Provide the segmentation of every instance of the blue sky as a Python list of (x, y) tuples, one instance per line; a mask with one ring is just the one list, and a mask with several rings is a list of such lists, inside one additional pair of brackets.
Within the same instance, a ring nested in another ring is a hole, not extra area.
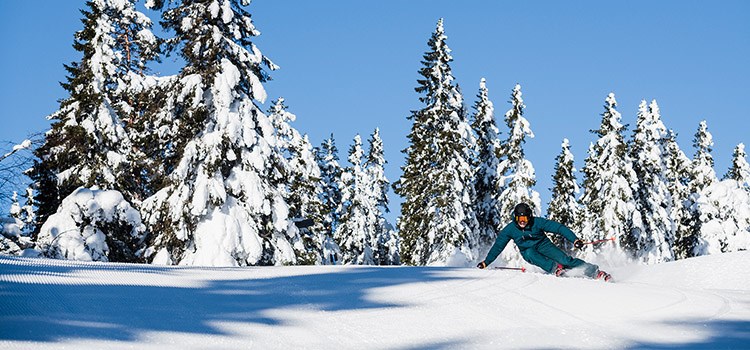
[[(283, 95), (289, 110), (299, 116), (294, 127), (309, 135), (315, 146), (333, 132), (343, 163), (355, 133), (366, 139), (376, 126), (381, 129), (388, 165), (385, 173), (393, 183), (400, 176), (410, 124), (406, 118), (412, 111), (423, 107), (414, 91), (422, 57), (438, 18), (444, 18), (448, 44), (453, 51), (453, 71), (468, 106), (474, 105), (480, 79), (485, 77), (501, 131), (506, 131), (501, 117), (508, 108), (512, 86), (520, 82), (526, 106), (525, 115), (537, 137), (527, 140), (524, 151), (536, 168), (537, 184), (545, 208), (550, 199), (554, 161), (564, 137), (570, 140), (577, 168), (582, 168), (589, 143), (596, 140), (590, 130), (598, 128), (606, 95), (614, 91), (630, 137), (639, 101), (657, 99), (666, 127), (676, 130), (681, 148), (692, 158), (692, 139), (700, 121), (706, 119), (715, 141), (713, 154), (720, 177), (729, 167), (733, 149), (739, 142), (750, 143), (750, 117), (746, 103), (750, 90), (750, 1), (574, 1), (395, 1), (318, 1), (254, 0), (248, 8), (262, 35), (255, 41), (262, 52), (281, 67), (265, 85), (270, 97), (262, 109), (267, 110), (271, 100)], [(63, 64), (80, 60), (80, 54), (72, 49), (73, 33), (81, 28), (79, 8), (84, 8), (84, 1), (0, 0), (0, 34), (4, 43), (0, 57), (0, 121), (0, 141), (20, 141), (31, 133), (47, 131), (49, 124), (44, 117), (57, 109), (58, 100), (67, 96), (58, 83), (66, 78)], [(154, 73), (173, 74), (179, 68), (173, 57), (167, 57)], [(391, 220), (398, 213), (400, 200), (391, 193)]]

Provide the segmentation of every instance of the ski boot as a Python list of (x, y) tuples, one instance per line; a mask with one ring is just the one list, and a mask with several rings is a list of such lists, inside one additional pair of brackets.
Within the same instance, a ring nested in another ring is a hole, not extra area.
[(562, 265), (558, 263), (554, 273), (556, 277), (564, 277), (564, 276), (567, 271)]
[(599, 270), (594, 278), (598, 280), (602, 279), (606, 282), (610, 282), (612, 278), (613, 277), (609, 274), (603, 271)]

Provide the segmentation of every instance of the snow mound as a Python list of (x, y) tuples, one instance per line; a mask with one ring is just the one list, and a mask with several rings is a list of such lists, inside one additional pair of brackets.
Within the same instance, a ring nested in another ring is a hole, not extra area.
[(99, 190), (80, 187), (63, 200), (57, 212), (49, 217), (41, 228), (38, 239), (38, 245), (47, 257), (85, 261), (108, 261), (110, 253), (123, 254), (128, 256), (118, 256), (119, 260), (133, 260), (136, 253), (129, 249), (135, 246), (134, 242), (140, 239), (145, 229), (141, 222), (140, 214), (125, 200), (120, 192), (112, 190)]

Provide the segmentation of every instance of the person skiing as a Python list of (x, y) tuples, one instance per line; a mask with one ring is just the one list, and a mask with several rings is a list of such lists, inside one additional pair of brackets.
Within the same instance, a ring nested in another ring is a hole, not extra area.
[(574, 243), (575, 248), (580, 249), (584, 244), (569, 228), (560, 223), (539, 217), (534, 217), (531, 208), (525, 203), (519, 203), (513, 210), (514, 221), (506, 225), (500, 232), (485, 259), (476, 266), (482, 270), (493, 262), (503, 250), (511, 239), (515, 242), (524, 260), (541, 268), (546, 271), (559, 277), (564, 276), (567, 271), (574, 268), (582, 268), (584, 275), (592, 278), (610, 281), (611, 276), (605, 272), (600, 270), (597, 265), (591, 264), (577, 258), (573, 258), (565, 253), (550, 241), (545, 232), (560, 234), (570, 241)]

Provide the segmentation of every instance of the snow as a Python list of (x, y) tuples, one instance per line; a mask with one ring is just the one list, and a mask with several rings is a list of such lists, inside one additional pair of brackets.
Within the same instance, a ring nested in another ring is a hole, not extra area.
[(30, 148), (32, 143), (31, 142), (30, 140), (26, 139), (21, 144), (17, 145), (15, 145), (12, 149), (14, 152), (17, 151)]
[(312, 349), (399, 349), (456, 348), (489, 349), (571, 348), (580, 349), (621, 348), (746, 348), (750, 337), (750, 253), (746, 251), (700, 257), (648, 266), (636, 265), (613, 269), (616, 284), (577, 278), (560, 278), (531, 272), (451, 267), (397, 267), (321, 266), (209, 268), (80, 262), (0, 256), (0, 283), (4, 295), (0, 307), (0, 346), (4, 349), (204, 349), (233, 349), (242, 348), (275, 349), (303, 348)]

